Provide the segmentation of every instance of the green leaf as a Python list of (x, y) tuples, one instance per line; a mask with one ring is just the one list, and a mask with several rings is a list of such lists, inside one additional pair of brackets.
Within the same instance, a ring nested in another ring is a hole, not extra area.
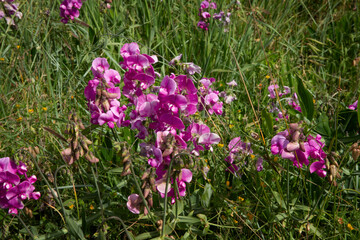
[(261, 119), (266, 121), (262, 121), (263, 123), (264, 128), (267, 135), (269, 136), (273, 136), (273, 125), (272, 116), (268, 113), (266, 109), (263, 109), (261, 113), (262, 118), (264, 119)]
[(301, 109), (306, 117), (311, 121), (313, 117), (314, 113), (314, 107), (313, 98), (309, 91), (305, 88), (301, 79), (297, 77), (298, 92), (301, 108)]
[(331, 131), (329, 123), (329, 119), (327, 115), (323, 113), (319, 116), (317, 125), (315, 130), (321, 134), (323, 136), (329, 138), (331, 137)]
[(156, 231), (152, 231), (154, 232), (149, 232), (141, 234), (135, 237), (135, 240), (142, 240), (147, 239), (154, 238), (159, 236), (159, 233)]
[(213, 192), (212, 189), (211, 184), (207, 183), (206, 183), (203, 194), (202, 193), (201, 199), (201, 203), (205, 208), (209, 207), (210, 200)]
[(69, 232), (69, 233), (77, 239), (85, 239), (84, 236), (83, 232), (81, 228), (78, 224), (78, 223), (74, 221), (71, 217), (67, 216), (65, 217)]
[(193, 224), (198, 224), (200, 223), (200, 219), (195, 217), (189, 216), (180, 216), (178, 217), (179, 223), (183, 223), (182, 222), (184, 223)]
[(274, 195), (275, 199), (282, 208), (286, 208), (286, 205), (284, 201), (281, 197), (281, 196), (278, 192), (274, 191), (272, 191), (273, 195)]

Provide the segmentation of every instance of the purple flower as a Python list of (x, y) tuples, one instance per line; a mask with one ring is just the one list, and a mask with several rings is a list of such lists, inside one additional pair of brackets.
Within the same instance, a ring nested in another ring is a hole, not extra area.
[(270, 94), (268, 96), (273, 99), (277, 98), (276, 97), (276, 93), (275, 89), (277, 89), (280, 87), (276, 84), (274, 85), (270, 85), (268, 88), (268, 90)]
[(208, 30), (208, 26), (209, 24), (203, 21), (199, 21), (197, 25), (199, 27), (202, 29), (206, 30), (207, 31)]
[(23, 201), (27, 199), (34, 199), (36, 200), (40, 198), (40, 192), (34, 192), (35, 188), (33, 185), (37, 179), (35, 175), (28, 177), (26, 173), (27, 172), (27, 168), (25, 164), (21, 162), (17, 166), (10, 158), (6, 157), (0, 159), (0, 208), (9, 208), (9, 214), (17, 214), (19, 209), (23, 209), (24, 207)]
[(193, 75), (196, 73), (201, 73), (201, 67), (198, 66), (191, 62), (186, 62), (188, 63), (183, 63), (183, 68), (188, 74)]
[(326, 175), (326, 171), (324, 169), (326, 168), (325, 161), (316, 161), (318, 162), (313, 162), (310, 166), (310, 173), (316, 172), (317, 173), (319, 177), (323, 177), (323, 179)]
[(210, 8), (215, 9), (217, 8), (217, 4), (215, 2), (211, 2), (209, 6)]
[(61, 22), (62, 21), (65, 25), (69, 20), (69, 19), (73, 20), (75, 18), (79, 17), (79, 9), (80, 9), (82, 5), (82, 1), (80, 0), (65, 0), (61, 3), (60, 8), (60, 15), (62, 18)]
[(204, 19), (209, 18), (211, 17), (210, 13), (206, 12), (202, 12), (201, 15)]
[(13, 15), (18, 18), (20, 19), (22, 18), (22, 14), (19, 10), (18, 12), (19, 3), (13, 3), (12, 4), (13, 0), (6, 0), (1, 2), (7, 2), (4, 4), (4, 8), (5, 12), (0, 10), (0, 19), (4, 17), (8, 25), (15, 25), (14, 18), (11, 16)]
[(251, 149), (251, 145), (252, 144), (241, 141), (241, 137), (236, 137), (229, 142), (228, 147), (230, 153), (228, 154), (230, 155), (225, 158), (225, 161), (229, 163), (228, 169), (227, 170), (235, 174), (235, 176), (240, 169), (238, 165), (240, 164), (244, 165), (246, 164), (244, 161), (245, 156), (249, 156), (248, 155), (253, 153), (253, 150)]
[(181, 58), (182, 58), (182, 54), (179, 55), (172, 59), (169, 63), (169, 65), (174, 65), (179, 62), (180, 62)]
[(227, 83), (227, 85), (234, 87), (232, 86), (237, 86), (238, 85), (235, 80), (231, 80), (233, 81)]
[(141, 205), (142, 201), (139, 195), (137, 194), (131, 194), (128, 198), (127, 207), (132, 213), (136, 214), (140, 214)]
[(356, 110), (357, 108), (358, 100), (357, 100), (352, 104), (347, 107), (351, 110)]
[(209, 6), (210, 5), (208, 1), (206, 0), (202, 2), (200, 6), (202, 10), (203, 9), (207, 9)]
[(259, 157), (256, 163), (256, 168), (258, 172), (262, 171), (263, 169), (263, 158)]

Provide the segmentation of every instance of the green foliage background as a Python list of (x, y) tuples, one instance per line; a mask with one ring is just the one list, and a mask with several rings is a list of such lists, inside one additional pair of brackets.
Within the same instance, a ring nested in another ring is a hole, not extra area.
[[(313, 1), (300, 0), (238, 1), (218, 1), (218, 9), (232, 11), (231, 22), (226, 33), (221, 24), (212, 20), (209, 32), (204, 32), (196, 26), (200, 1), (190, 0), (155, 0), (113, 1), (111, 9), (101, 13), (98, 1), (90, 0), (84, 2), (79, 19), (66, 25), (60, 22), (59, 11), (60, 1), (31, 0), (19, 1), (23, 17), (14, 28), (7, 26), (4, 19), (0, 19), (0, 157), (8, 156), (25, 161), (39, 180), (35, 185), (43, 195), (40, 201), (30, 201), (26, 204), (33, 216), (21, 211), (21, 217), (28, 229), (18, 219), (8, 215), (6, 210), (0, 210), (1, 239), (29, 239), (29, 231), (38, 239), (117, 239), (129, 237), (147, 239), (160, 237), (157, 222), (163, 219), (163, 200), (155, 195), (153, 217), (132, 215), (126, 208), (127, 196), (136, 191), (135, 182), (139, 182), (145, 161), (137, 155), (136, 141), (132, 149), (134, 168), (139, 178), (121, 177), (121, 160), (112, 146), (113, 133), (104, 127), (87, 129), (100, 163), (91, 166), (84, 159), (73, 166), (65, 166), (60, 153), (65, 144), (42, 128), (46, 126), (62, 134), (66, 124), (69, 110), (74, 109), (88, 128), (90, 118), (83, 92), (91, 76), (90, 66), (95, 57), (106, 57), (113, 68), (124, 74), (118, 63), (121, 59), (120, 50), (124, 43), (138, 42), (142, 53), (158, 56), (157, 71), (163, 76), (177, 71), (167, 63), (181, 52), (184, 62), (193, 62), (202, 68), (202, 75), (195, 75), (195, 81), (205, 77), (215, 77), (218, 91), (229, 90), (226, 83), (235, 79), (239, 85), (231, 89), (237, 97), (236, 101), (226, 106), (223, 117), (200, 116), (221, 136), (224, 147), (218, 146), (199, 159), (202, 164), (211, 166), (207, 181), (199, 171), (187, 193), (187, 197), (168, 208), (164, 238), (191, 239), (359, 239), (360, 218), (359, 205), (359, 163), (351, 157), (351, 144), (359, 140), (359, 123), (356, 112), (347, 110), (347, 106), (359, 98), (360, 4), (356, 1), (321, 0)], [(342, 178), (337, 180), (338, 186), (331, 185), (327, 179), (321, 179), (307, 170), (294, 168), (288, 161), (273, 158), (269, 149), (271, 137), (275, 134), (273, 123), (283, 130), (283, 124), (274, 121), (266, 108), (269, 102), (267, 87), (274, 78), (280, 86), (288, 85), (299, 94), (303, 113), (289, 112), (292, 122), (305, 121), (307, 133), (320, 133), (326, 141), (326, 153), (333, 152), (340, 167)], [(253, 159), (249, 157), (241, 179), (226, 173), (224, 159), (227, 155), (227, 143), (238, 135), (252, 143), (256, 157), (263, 156), (266, 161), (263, 172), (256, 172)], [(127, 129), (115, 129), (120, 140), (133, 144), (135, 134)], [(260, 120), (264, 135), (264, 143), (242, 81), (243, 77), (256, 113)], [(51, 205), (46, 196), (51, 187), (58, 193), (60, 201)], [(40, 152), (35, 158), (30, 156), (25, 148), (39, 146)]]

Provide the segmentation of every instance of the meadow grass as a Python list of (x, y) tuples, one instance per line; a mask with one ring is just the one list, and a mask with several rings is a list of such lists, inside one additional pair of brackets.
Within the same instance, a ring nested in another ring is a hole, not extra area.
[[(323, 1), (289, 0), (251, 1), (218, 1), (218, 9), (231, 10), (231, 21), (225, 33), (222, 25), (212, 19), (209, 31), (197, 28), (199, 1), (191, 0), (113, 1), (111, 9), (100, 12), (99, 1), (88, 0), (83, 3), (78, 20), (64, 24), (60, 22), (59, 11), (60, 1), (29, 0), (25, 1), (18, 0), (23, 15), (16, 28), (10, 27), (1, 18), (0, 53), (0, 157), (10, 156), (25, 162), (38, 177), (36, 187), (42, 194), (41, 201), (30, 201), (25, 205), (32, 213), (22, 210), (19, 219), (0, 210), (2, 226), (1, 239), (26, 239), (32, 236), (36, 239), (148, 239), (153, 238), (196, 239), (359, 239), (360, 218), (359, 203), (359, 162), (351, 157), (351, 145), (359, 140), (359, 126), (356, 111), (345, 110), (359, 97), (360, 18), (358, 1), (333, 0)], [(84, 89), (91, 78), (91, 62), (97, 57), (107, 58), (111, 67), (122, 74), (120, 50), (123, 44), (137, 41), (142, 52), (160, 58), (154, 67), (163, 76), (180, 71), (169, 64), (169, 60), (182, 53), (184, 62), (193, 62), (201, 67), (201, 74), (193, 75), (196, 82), (205, 77), (215, 77), (218, 91), (231, 90), (227, 83), (235, 79), (239, 85), (231, 88), (237, 99), (229, 105), (224, 105), (224, 113), (221, 117), (202, 113), (197, 118), (205, 119), (209, 127), (221, 137), (220, 143), (197, 160), (211, 168), (205, 180), (199, 170), (187, 192), (187, 196), (172, 205), (164, 203), (162, 198), (154, 193), (154, 207), (150, 215), (134, 215), (126, 209), (127, 196), (136, 191), (144, 166), (144, 159), (139, 156), (134, 132), (124, 128), (90, 127), (90, 116), (84, 96)], [(325, 140), (327, 153), (335, 158), (342, 170), (336, 186), (304, 169), (297, 169), (287, 160), (273, 156), (270, 151), (271, 139), (277, 131), (265, 121), (268, 114), (271, 122), (283, 130), (284, 123), (275, 121), (268, 112), (269, 99), (267, 87), (274, 81), (281, 86), (290, 86), (293, 91), (299, 92), (298, 81), (302, 82), (314, 101), (314, 117), (291, 111), (291, 122), (304, 121), (307, 132), (320, 133)], [(72, 166), (67, 165), (60, 155), (66, 144), (43, 127), (49, 128), (63, 135), (70, 110), (76, 111), (86, 127), (86, 134), (94, 143), (93, 150), (100, 161), (94, 166), (83, 159)], [(255, 155), (247, 157), (246, 162), (253, 163), (259, 155), (265, 159), (263, 171), (257, 172), (250, 163), (241, 169), (241, 178), (225, 172), (229, 141), (238, 136), (251, 143)], [(135, 175), (122, 177), (121, 159), (114, 147), (113, 139), (129, 142)], [(32, 154), (28, 147), (41, 149), (39, 154)], [(168, 211), (164, 218), (164, 206)]]

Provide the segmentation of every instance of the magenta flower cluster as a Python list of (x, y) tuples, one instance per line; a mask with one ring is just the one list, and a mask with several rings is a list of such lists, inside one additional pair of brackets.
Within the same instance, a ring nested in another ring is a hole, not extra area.
[(88, 101), (88, 106), (90, 110), (91, 116), (91, 123), (93, 124), (102, 125), (106, 123), (110, 128), (114, 128), (116, 123), (118, 127), (128, 124), (124, 122), (125, 116), (124, 112), (127, 108), (125, 105), (121, 106), (119, 100), (121, 96), (120, 88), (114, 85), (120, 83), (121, 78), (119, 73), (115, 70), (109, 68), (109, 64), (105, 58), (96, 58), (93, 62), (91, 68), (94, 78), (89, 81), (84, 93)]
[[(79, 10), (82, 6), (82, 0), (64, 0), (61, 4), (60, 7), (60, 16), (62, 17), (61, 22), (65, 23), (64, 24), (68, 23), (69, 19), (74, 20), (74, 18), (78, 18), (79, 16)], [(86, 0), (83, 0), (84, 1)]]
[[(230, 17), (231, 13), (227, 11), (226, 15), (222, 10), (218, 13), (213, 13), (212, 17), (209, 11), (212, 9), (217, 9), (217, 4), (213, 1), (209, 0), (205, 0), (200, 4), (199, 13), (199, 18), (200, 18), (197, 24), (198, 27), (207, 31), (209, 27), (209, 20), (212, 18), (219, 21), (223, 23), (224, 27), (230, 23)], [(223, 30), (227, 32), (227, 29)]]
[[(5, 11), (0, 10), (0, 19), (5, 18), (6, 21), (8, 25), (15, 25), (14, 18), (15, 17), (18, 17), (16, 18), (20, 19), (22, 18), (22, 14), (19, 10), (18, 12), (19, 3), (14, 3), (13, 4), (14, 0), (0, 0), (0, 2), (4, 2), (4, 4), (3, 6)], [(13, 16), (14, 14), (14, 17)]]
[(19, 209), (23, 209), (24, 207), (23, 201), (27, 199), (34, 199), (36, 200), (40, 198), (40, 192), (34, 192), (35, 188), (33, 185), (37, 180), (35, 175), (28, 177), (26, 173), (27, 171), (27, 166), (23, 163), (19, 161), (19, 166), (8, 157), (0, 158), (0, 208), (9, 209), (9, 214), (17, 214)]
[[(146, 157), (150, 168), (155, 169), (156, 173), (155, 187), (163, 198), (166, 193), (172, 200), (172, 204), (178, 198), (186, 195), (186, 184), (192, 180), (192, 173), (188, 163), (184, 163), (178, 156), (183, 153), (191, 155), (199, 155), (201, 151), (208, 150), (212, 151), (211, 145), (220, 143), (220, 137), (211, 131), (208, 126), (200, 122), (194, 122), (193, 115), (199, 111), (207, 111), (211, 114), (222, 114), (222, 104), (218, 96), (219, 92), (210, 87), (215, 80), (205, 78), (200, 81), (202, 85), (199, 94), (193, 80), (189, 76), (171, 74), (163, 77), (159, 86), (155, 86), (155, 79), (161, 75), (154, 71), (153, 65), (158, 61), (156, 56), (151, 56), (141, 53), (137, 43), (127, 43), (122, 47), (120, 52), (123, 59), (119, 65), (126, 71), (123, 77), (123, 83), (122, 94), (116, 84), (120, 82), (120, 75), (114, 70), (110, 70), (106, 59), (97, 58), (93, 61), (92, 70), (95, 78), (90, 81), (85, 90), (85, 95), (89, 102), (89, 107), (92, 118), (91, 123), (100, 125), (107, 123), (110, 128), (115, 127), (115, 122), (118, 127), (130, 127), (138, 132), (136, 137), (145, 140), (140, 143), (141, 155)], [(142, 202), (137, 194), (131, 194), (127, 206), (132, 213), (139, 213)], [(120, 107), (119, 100), (123, 95), (127, 104)], [(172, 171), (168, 177), (170, 162), (173, 162), (173, 169), (179, 169)], [(169, 178), (169, 183), (166, 192), (166, 182)]]
[(280, 155), (282, 158), (291, 160), (296, 167), (301, 168), (305, 165), (309, 165), (309, 158), (315, 160), (310, 166), (310, 173), (316, 172), (320, 177), (326, 177), (326, 171), (324, 170), (326, 167), (325, 162), (326, 154), (323, 150), (324, 144), (321, 140), (320, 134), (315, 137), (310, 135), (306, 138), (301, 127), (296, 123), (291, 123), (289, 129), (278, 133), (272, 138), (271, 143), (271, 150), (272, 154), (276, 155)]

